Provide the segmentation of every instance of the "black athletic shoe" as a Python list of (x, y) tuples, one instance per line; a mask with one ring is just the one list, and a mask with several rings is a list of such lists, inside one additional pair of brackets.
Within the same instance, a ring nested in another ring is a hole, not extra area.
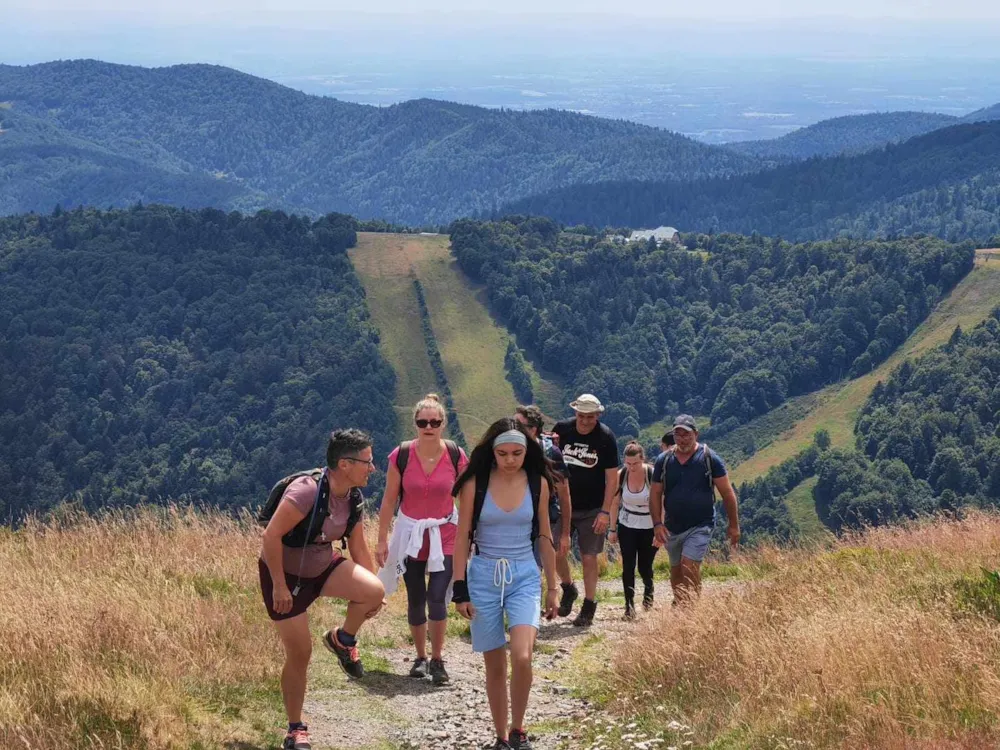
[(429, 663), (428, 673), (434, 685), (442, 685), (448, 683), (450, 678), (445, 668), (443, 660), (432, 658)]
[(575, 584), (561, 584), (562, 588), (562, 593), (558, 610), (558, 616), (565, 617), (571, 613), (573, 605), (579, 594)]
[(409, 672), (409, 677), (422, 678), (426, 676), (428, 672), (428, 665), (426, 657), (417, 657), (414, 661)]
[(637, 619), (637, 613), (634, 604), (630, 602), (627, 602), (625, 610), (624, 619), (627, 621), (633, 621)]
[(498, 738), (492, 746), (490, 746), (489, 750), (511, 750), (511, 747), (508, 742), (500, 738)]
[(508, 745), (512, 750), (532, 750), (532, 746), (525, 731), (521, 729), (512, 729), (509, 734)]
[(355, 679), (361, 679), (364, 675), (364, 669), (360, 659), (356, 645), (348, 647), (341, 644), (335, 631), (326, 631), (322, 639), (325, 647), (337, 657), (341, 667), (348, 676)]
[(573, 620), (572, 624), (577, 627), (588, 627), (592, 625), (594, 616), (596, 612), (596, 601), (591, 600), (584, 598), (581, 609), (577, 617)]
[(653, 593), (648, 591), (643, 595), (642, 605), (645, 610), (648, 611), (652, 609), (654, 605), (654, 597)]

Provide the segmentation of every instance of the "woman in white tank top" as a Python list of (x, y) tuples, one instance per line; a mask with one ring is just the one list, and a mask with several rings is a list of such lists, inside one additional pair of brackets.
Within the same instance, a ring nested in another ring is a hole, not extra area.
[(636, 564), (644, 584), (643, 607), (648, 611), (653, 605), (654, 597), (653, 564), (657, 548), (654, 544), (653, 524), (649, 511), (649, 496), (653, 466), (645, 462), (644, 450), (640, 444), (633, 441), (626, 446), (624, 453), (624, 465), (619, 474), (619, 490), (615, 497), (611, 513), (612, 523), (608, 539), (613, 543), (618, 542), (621, 550), (622, 578), (626, 603), (625, 619), (635, 619), (636, 611), (634, 602)]

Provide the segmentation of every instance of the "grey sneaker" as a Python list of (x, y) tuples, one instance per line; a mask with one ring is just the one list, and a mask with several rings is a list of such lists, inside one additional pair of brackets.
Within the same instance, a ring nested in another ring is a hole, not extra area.
[(445, 668), (443, 660), (432, 658), (429, 663), (428, 673), (434, 685), (442, 685), (448, 683), (450, 678)]
[(508, 742), (500, 738), (498, 738), (492, 746), (489, 746), (489, 750), (511, 750), (511, 747)]
[(526, 732), (521, 729), (512, 729), (509, 734), (508, 745), (512, 750), (532, 750), (533, 747), (529, 740)]
[(417, 657), (414, 661), (409, 672), (409, 677), (422, 678), (427, 675), (427, 659), (424, 657)]

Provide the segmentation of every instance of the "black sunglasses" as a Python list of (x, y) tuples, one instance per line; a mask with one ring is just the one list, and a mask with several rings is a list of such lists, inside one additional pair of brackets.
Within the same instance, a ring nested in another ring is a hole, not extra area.
[(375, 463), (373, 459), (363, 459), (344, 456), (346, 457), (340, 457), (344, 460), (347, 460), (353, 462), (360, 463), (364, 463), (371, 467), (375, 466)]
[(418, 428), (424, 429), (428, 427), (435, 428), (435, 429), (441, 427), (444, 421), (440, 419), (416, 419), (415, 423)]

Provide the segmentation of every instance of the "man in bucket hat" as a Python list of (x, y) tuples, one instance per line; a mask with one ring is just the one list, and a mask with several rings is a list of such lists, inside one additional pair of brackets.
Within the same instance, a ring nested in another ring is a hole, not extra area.
[[(591, 625), (596, 611), (596, 594), (598, 578), (598, 555), (602, 553), (613, 500), (617, 491), (619, 456), (616, 438), (613, 432), (598, 419), (605, 409), (596, 395), (584, 393), (571, 403), (576, 417), (556, 423), (554, 428), (569, 474), (570, 494), (572, 498), (571, 528), (577, 537), (583, 564), (585, 596), (581, 609), (573, 624), (579, 627)], [(562, 584), (563, 591), (558, 614), (567, 617), (578, 594), (575, 584)]]
[(698, 432), (694, 418), (683, 413), (675, 418), (673, 427), (674, 449), (660, 455), (655, 462), (650, 493), (650, 511), (657, 541), (666, 546), (671, 568), (671, 581), (675, 603), (685, 603), (701, 592), (700, 566), (710, 544), (715, 518), (715, 489), (721, 494), (728, 521), (727, 538), (734, 547), (740, 540), (737, 499), (721, 457), (706, 445), (698, 442)]

